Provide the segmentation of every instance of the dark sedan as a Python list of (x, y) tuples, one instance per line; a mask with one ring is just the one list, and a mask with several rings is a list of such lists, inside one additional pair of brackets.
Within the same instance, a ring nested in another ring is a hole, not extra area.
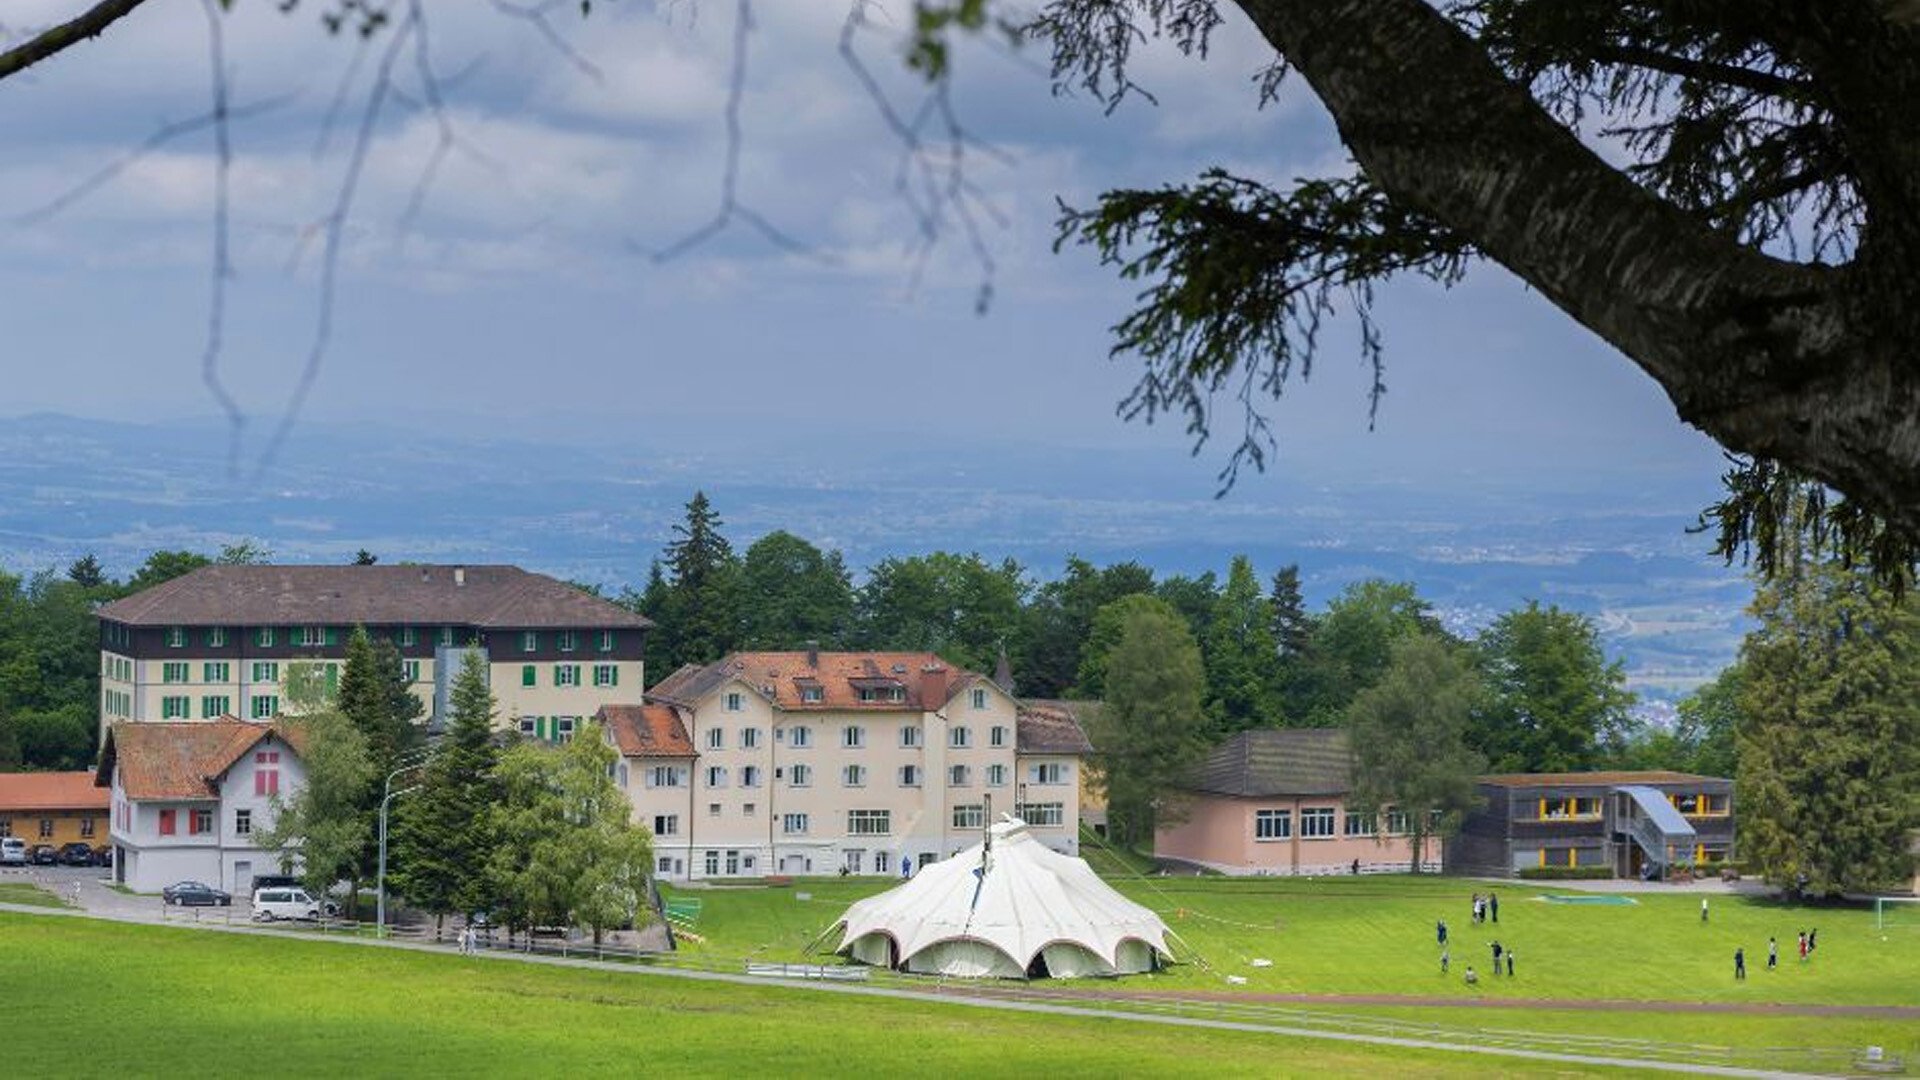
[(64, 845), (60, 850), (60, 861), (67, 866), (82, 867), (87, 867), (95, 864), (95, 853), (92, 847), (83, 842), (74, 842)]
[(166, 887), (162, 891), (164, 904), (179, 906), (231, 906), (232, 899), (230, 894), (200, 882), (192, 881), (182, 881)]
[(58, 865), (59, 859), (58, 850), (50, 845), (41, 844), (34, 847), (31, 852), (30, 857), (31, 864), (50, 866)]

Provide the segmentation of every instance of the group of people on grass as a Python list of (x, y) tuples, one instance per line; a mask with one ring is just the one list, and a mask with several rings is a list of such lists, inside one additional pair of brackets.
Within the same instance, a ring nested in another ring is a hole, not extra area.
[[(1807, 963), (1817, 947), (1817, 928), (1809, 931), (1805, 930), (1798, 932), (1797, 947), (1800, 963)], [(1737, 947), (1734, 957), (1735, 970), (1734, 977), (1737, 981), (1746, 979), (1744, 947)], [(1766, 967), (1770, 972), (1778, 968), (1778, 949), (1777, 940), (1769, 936)]]
[[(1490, 893), (1484, 897), (1475, 892), (1471, 902), (1471, 918), (1474, 925), (1498, 922), (1499, 903), (1496, 894)], [(1492, 974), (1500, 976), (1504, 963), (1505, 974), (1510, 977), (1515, 976), (1516, 951), (1497, 940), (1490, 941), (1492, 960)], [(1440, 970), (1443, 975), (1450, 971), (1450, 945), (1448, 924), (1443, 919), (1436, 922), (1436, 937), (1440, 952)], [(1465, 982), (1471, 985), (1479, 982), (1479, 976), (1471, 964), (1465, 968)]]

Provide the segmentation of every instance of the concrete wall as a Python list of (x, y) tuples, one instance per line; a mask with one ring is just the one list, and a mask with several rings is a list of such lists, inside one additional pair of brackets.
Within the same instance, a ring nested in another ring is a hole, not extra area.
[[(1184, 818), (1156, 830), (1154, 855), (1211, 868), (1228, 874), (1323, 875), (1349, 873), (1356, 859), (1365, 871), (1403, 870), (1411, 866), (1412, 844), (1405, 836), (1347, 835), (1344, 800), (1321, 796), (1252, 799), (1196, 794), (1183, 797)], [(1290, 836), (1267, 840), (1256, 839), (1256, 815), (1263, 810), (1281, 810), (1289, 813)], [(1302, 837), (1302, 810), (1332, 808), (1335, 817), (1333, 837)], [(1438, 865), (1440, 843), (1430, 839), (1423, 862)]]

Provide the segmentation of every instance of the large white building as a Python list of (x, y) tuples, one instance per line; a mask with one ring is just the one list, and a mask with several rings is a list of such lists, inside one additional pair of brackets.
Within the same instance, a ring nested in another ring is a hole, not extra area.
[(1073, 714), (1055, 705), (1027, 709), (992, 678), (954, 667), (932, 653), (805, 652), (734, 653), (711, 665), (684, 667), (649, 691), (645, 705), (610, 705), (599, 712), (607, 740), (622, 754), (617, 779), (632, 801), (636, 820), (653, 831), (657, 873), (681, 879), (839, 873), (898, 874), (904, 862), (922, 866), (977, 843), (989, 818), (1010, 811), (1027, 820), (1036, 839), (1061, 853), (1078, 854), (1079, 769), (1089, 746)]
[(638, 700), (644, 689), (643, 649), (650, 620), (558, 580), (504, 565), (454, 566), (400, 565), (207, 566), (106, 605), (100, 609), (101, 731), (121, 722), (202, 721), (228, 716), (267, 721), (283, 713), (288, 678), (295, 664), (314, 664), (328, 681), (337, 679), (355, 627), (394, 644), (430, 725), (445, 711), (449, 684), (467, 650), (477, 650), (485, 661), (502, 722), (533, 738), (562, 742), (603, 703)]
[(109, 729), (95, 783), (110, 788), (110, 834), (114, 852), (114, 880), (137, 892), (156, 892), (177, 881), (196, 880), (230, 891), (238, 900), (250, 894), (255, 876), (282, 872), (279, 853), (260, 847), (257, 836), (272, 824), (272, 799), (289, 800), (306, 782), (297, 729), (281, 724), (248, 723), (230, 717), (203, 722), (122, 724)]

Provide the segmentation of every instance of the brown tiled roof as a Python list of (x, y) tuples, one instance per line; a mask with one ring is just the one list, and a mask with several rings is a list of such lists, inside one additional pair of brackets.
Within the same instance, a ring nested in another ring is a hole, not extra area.
[(270, 735), (281, 737), (296, 754), (304, 747), (304, 730), (285, 720), (267, 724), (247, 722), (227, 717), (207, 722), (123, 722), (113, 726), (108, 734), (94, 782), (103, 788), (111, 785), (115, 767), (120, 770), (121, 785), (131, 799), (209, 799), (217, 797), (218, 778), (260, 741)]
[(68, 772), (0, 773), (0, 811), (17, 812), (44, 810), (108, 810), (110, 794), (96, 785), (94, 773), (86, 771)]
[(1200, 792), (1245, 797), (1268, 797), (1286, 795), (1339, 795), (1351, 790), (1352, 760), (1347, 732), (1340, 729), (1279, 729), (1241, 732), (1221, 742), (1205, 757), (1186, 789)]
[(1055, 700), (1028, 700), (1022, 702), (1017, 712), (1017, 751), (1022, 753), (1072, 754), (1081, 755), (1090, 754), (1093, 748), (1080, 722), (1080, 717), (1086, 710), (1099, 708), (1099, 702), (1075, 702)]
[(134, 625), (351, 625), (453, 624), (483, 627), (644, 628), (653, 625), (648, 619), (558, 580), (508, 565), (438, 566), (399, 565), (207, 566), (101, 607), (102, 618)]
[(1561, 786), (1603, 786), (1697, 782), (1717, 779), (1695, 774), (1657, 770), (1653, 771), (1602, 771), (1574, 773), (1495, 774), (1478, 777), (1480, 783), (1504, 787)]
[(678, 708), (667, 704), (621, 705), (603, 705), (596, 713), (596, 719), (613, 738), (616, 749), (623, 757), (691, 758), (697, 756)]
[[(983, 675), (955, 667), (931, 652), (792, 652), (736, 652), (711, 665), (682, 667), (649, 690), (648, 697), (691, 706), (731, 680), (738, 679), (784, 709), (938, 710), (963, 689), (976, 683), (992, 684)], [(904, 701), (860, 701), (859, 688), (882, 689), (898, 685), (904, 690)], [(821, 701), (803, 701), (800, 684), (819, 685)]]

